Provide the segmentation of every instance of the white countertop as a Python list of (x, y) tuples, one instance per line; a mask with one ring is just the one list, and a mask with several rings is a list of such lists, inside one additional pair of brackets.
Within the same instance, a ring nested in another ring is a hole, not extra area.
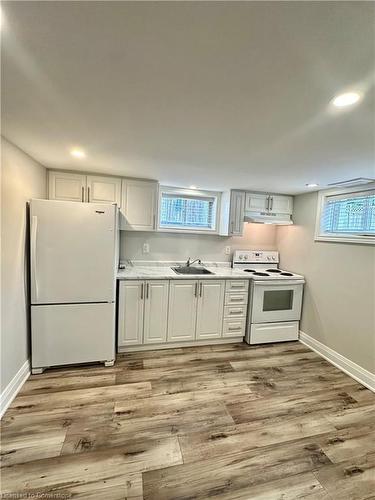
[(178, 274), (173, 271), (171, 267), (177, 267), (185, 264), (181, 262), (164, 262), (136, 261), (130, 262), (131, 261), (125, 263), (126, 269), (119, 269), (117, 273), (117, 279), (124, 280), (168, 279), (178, 280), (187, 279), (193, 280), (200, 279), (249, 279), (249, 277), (241, 270), (231, 268), (229, 263), (203, 263), (202, 266), (212, 272), (214, 274), (199, 274), (190, 275)]

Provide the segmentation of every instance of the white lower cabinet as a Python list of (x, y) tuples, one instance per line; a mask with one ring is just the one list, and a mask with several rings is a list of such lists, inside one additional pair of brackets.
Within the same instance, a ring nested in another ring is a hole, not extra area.
[(118, 346), (129, 346), (142, 344), (143, 340), (143, 332), (144, 302), (143, 298), (144, 290), (144, 282), (140, 281), (120, 281), (119, 286), (119, 303), (118, 326)]
[(223, 280), (197, 280), (186, 279), (182, 280), (175, 280), (119, 281), (118, 348), (147, 345), (161, 345), (165, 343), (192, 342), (212, 339), (239, 338), (244, 335), (246, 320), (248, 282), (242, 282), (240, 290), (230, 282)]
[(174, 342), (181, 341), (190, 341), (195, 339), (195, 335), (197, 308), (198, 282), (189, 280), (183, 280), (179, 281), (172, 281), (170, 285), (169, 305), (168, 328), (168, 341)]
[(118, 340), (118, 347), (146, 344), (161, 343), (166, 342), (167, 334), (167, 326), (168, 304), (169, 281), (165, 280), (153, 281), (120, 281), (119, 288)]
[(215, 338), (220, 338), (222, 334), (222, 329), (225, 282), (223, 281), (207, 281), (198, 281), (198, 298), (197, 311), (196, 334), (196, 340)]
[(166, 342), (167, 338), (168, 303), (169, 293), (169, 282), (165, 280), (158, 281), (149, 281), (145, 282), (144, 299), (144, 335), (143, 342), (146, 344), (161, 343)]

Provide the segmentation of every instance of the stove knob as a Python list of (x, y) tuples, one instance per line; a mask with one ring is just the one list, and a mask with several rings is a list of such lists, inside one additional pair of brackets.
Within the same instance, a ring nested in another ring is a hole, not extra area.
[(269, 256), (267, 256), (267, 260), (271, 260), (271, 257)]
[(243, 259), (243, 255), (239, 255), (239, 259), (242, 260)]
[(276, 260), (276, 257), (274, 256), (272, 256), (272, 260)]
[(246, 260), (248, 259), (248, 255), (245, 254), (244, 257), (245, 261)]

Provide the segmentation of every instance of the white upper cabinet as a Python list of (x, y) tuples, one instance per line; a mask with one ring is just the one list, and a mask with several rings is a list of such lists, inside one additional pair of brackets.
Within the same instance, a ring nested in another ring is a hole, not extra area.
[(230, 208), (229, 221), (229, 235), (242, 235), (243, 233), (244, 216), (245, 202), (245, 191), (235, 191), (235, 190), (231, 192)]
[(269, 199), (269, 195), (260, 193), (261, 194), (255, 193), (246, 193), (245, 209), (246, 211), (261, 212), (266, 212), (268, 209)]
[(48, 189), (49, 199), (67, 201), (76, 201), (81, 202), (85, 201), (86, 193), (86, 175), (72, 173), (61, 171), (49, 171), (49, 191)]
[(49, 199), (65, 201), (91, 202), (94, 203), (116, 203), (119, 207), (121, 204), (121, 178), (70, 173), (70, 172), (49, 171)]
[(293, 197), (291, 196), (277, 195), (270, 195), (270, 212), (274, 213), (283, 214), (287, 214), (292, 215), (293, 211)]
[(220, 338), (222, 334), (222, 325), (224, 305), (224, 297), (225, 283), (224, 281), (204, 280), (198, 282), (198, 301), (197, 314), (196, 335), (196, 339)]
[(86, 201), (94, 203), (116, 203), (120, 208), (121, 204), (121, 178), (101, 176), (87, 175), (87, 199)]
[(122, 184), (122, 201), (121, 205), (122, 209), (121, 225), (121, 229), (129, 230), (148, 231), (152, 231), (156, 229), (157, 219), (158, 183), (154, 181), (148, 181), (127, 179), (123, 179)]
[(256, 193), (246, 192), (245, 211), (248, 212), (255, 212), (272, 213), (292, 215), (293, 211), (293, 196), (260, 193)]

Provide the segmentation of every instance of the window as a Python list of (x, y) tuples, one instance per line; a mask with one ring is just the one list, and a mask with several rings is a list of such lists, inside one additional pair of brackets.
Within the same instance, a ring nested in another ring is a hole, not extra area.
[(333, 241), (341, 241), (367, 243), (375, 243), (375, 185), (371, 184), (366, 190), (362, 187), (358, 188), (354, 188), (337, 191), (321, 192), (318, 214), (316, 237), (317, 240)]
[(160, 229), (179, 230), (195, 232), (197, 231), (210, 232), (216, 232), (216, 226), (218, 202), (219, 193), (175, 188), (161, 188), (160, 213), (160, 220), (159, 225)]

